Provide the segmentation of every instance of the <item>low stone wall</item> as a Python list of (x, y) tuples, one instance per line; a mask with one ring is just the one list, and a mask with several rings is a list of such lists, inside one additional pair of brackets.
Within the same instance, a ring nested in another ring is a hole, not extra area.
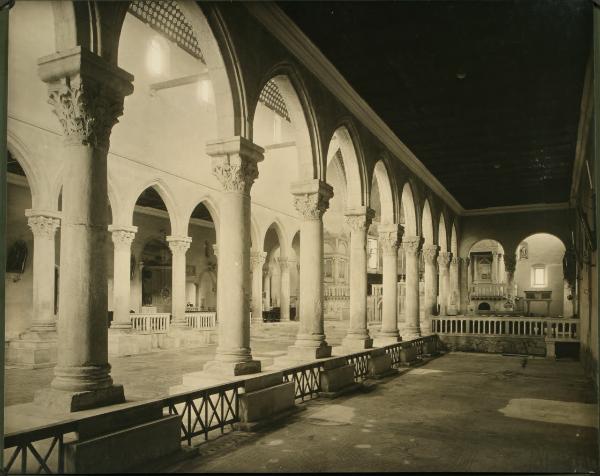
[(539, 356), (546, 356), (546, 345), (543, 337), (520, 337), (498, 336), (477, 336), (473, 335), (463, 336), (453, 336), (440, 334), (439, 339), (446, 350), (455, 351), (471, 352), (496, 353), (525, 354)]

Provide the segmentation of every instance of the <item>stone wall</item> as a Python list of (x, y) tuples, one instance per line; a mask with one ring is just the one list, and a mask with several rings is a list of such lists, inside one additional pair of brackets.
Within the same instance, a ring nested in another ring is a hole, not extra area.
[(446, 349), (452, 351), (472, 352), (497, 353), (524, 354), (542, 356), (546, 356), (546, 347), (543, 337), (518, 337), (496, 336), (457, 336), (439, 335), (440, 340)]

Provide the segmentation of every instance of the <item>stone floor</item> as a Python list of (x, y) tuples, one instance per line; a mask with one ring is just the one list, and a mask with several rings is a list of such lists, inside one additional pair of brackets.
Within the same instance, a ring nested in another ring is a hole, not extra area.
[[(203, 347), (163, 350), (135, 356), (110, 358), (113, 381), (124, 385), (127, 400), (141, 400), (161, 397), (169, 394), (169, 388), (181, 384), (183, 374), (202, 370), (205, 363), (213, 358), (217, 346), (210, 345)], [(251, 345), (254, 357), (263, 361), (263, 368), (271, 364), (274, 356), (283, 354), (287, 347), (293, 344), (297, 330), (297, 322), (283, 324), (268, 324), (252, 327)], [(53, 376), (53, 368), (29, 369), (6, 368), (5, 373), (5, 406), (9, 406), (33, 401), (35, 390), (49, 386)], [(346, 331), (347, 323), (333, 321), (325, 323), (328, 342), (332, 345), (339, 345)]]
[(155, 468), (162, 472), (298, 472), (395, 471), (418, 472), (427, 471), (450, 472), (549, 472), (556, 473), (591, 472), (597, 470), (597, 409), (593, 385), (584, 376), (579, 362), (546, 360), (542, 358), (529, 358), (524, 368), (522, 358), (485, 354), (450, 353), (380, 384), (371, 392), (330, 400), (314, 400), (306, 404), (307, 409), (278, 427), (258, 433), (232, 432), (198, 447), (198, 457), (164, 468)]

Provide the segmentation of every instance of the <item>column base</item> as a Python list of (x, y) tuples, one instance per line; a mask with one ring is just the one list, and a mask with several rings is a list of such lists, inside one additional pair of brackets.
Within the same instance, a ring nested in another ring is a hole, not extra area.
[(366, 335), (354, 335), (350, 334), (345, 337), (342, 341), (341, 347), (345, 351), (354, 352), (358, 352), (364, 350), (369, 349), (373, 347), (373, 339)]
[(52, 388), (43, 389), (36, 392), (34, 396), (34, 403), (49, 410), (60, 413), (68, 413), (96, 408), (125, 402), (124, 390), (122, 385), (112, 385), (109, 387), (95, 390), (81, 391), (72, 391), (60, 390)]
[(392, 345), (402, 341), (402, 339), (399, 334), (393, 334), (381, 333), (376, 335), (374, 339), (374, 347), (383, 347), (388, 345)]
[(332, 347), (323, 340), (319, 346), (303, 346), (296, 343), (292, 346), (288, 347), (288, 351), (285, 357), (286, 359), (298, 361), (309, 361), (331, 357)]
[(40, 322), (36, 323), (34, 322), (29, 330), (31, 332), (56, 332), (56, 325), (55, 321), (50, 321), (52, 322)]
[(420, 337), (421, 337), (421, 329), (417, 326), (405, 326), (403, 330), (403, 336), (404, 340), (408, 340), (413, 339)]
[(237, 376), (257, 373), (261, 372), (261, 361), (257, 360), (252, 360), (241, 362), (231, 362), (216, 360), (205, 363), (203, 370), (209, 374), (225, 376)]

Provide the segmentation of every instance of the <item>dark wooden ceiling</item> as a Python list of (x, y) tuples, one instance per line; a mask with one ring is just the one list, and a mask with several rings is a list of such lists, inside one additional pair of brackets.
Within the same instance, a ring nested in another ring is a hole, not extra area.
[(467, 0), (429, 1), (421, 0), (396, 2), (277, 2), (280, 6), (316, 45), (374, 110), (466, 209), (568, 200), (585, 72), (591, 45), (591, 2), (587, 0)]

